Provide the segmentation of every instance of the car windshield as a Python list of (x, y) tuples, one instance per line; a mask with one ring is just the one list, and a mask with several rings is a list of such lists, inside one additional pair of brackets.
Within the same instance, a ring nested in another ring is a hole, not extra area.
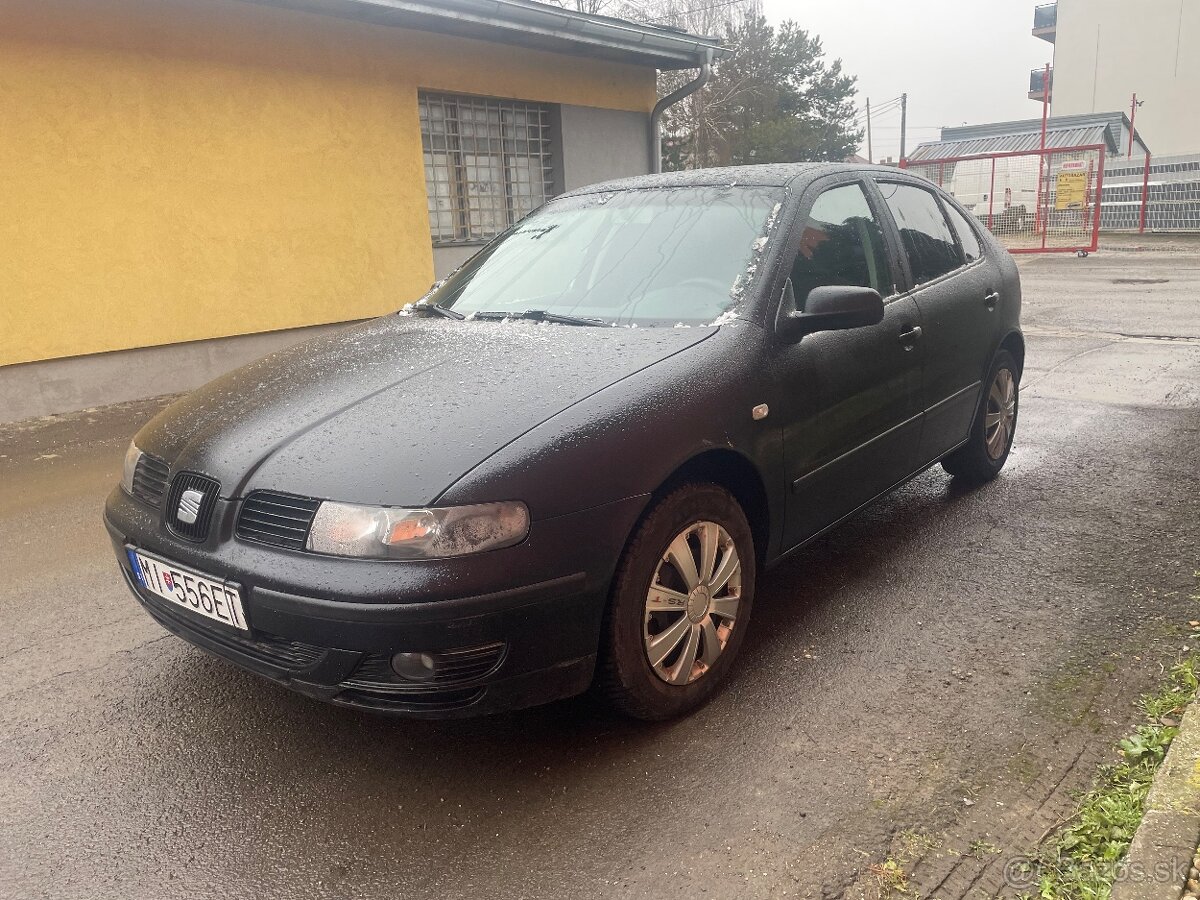
[(780, 188), (717, 186), (614, 191), (552, 201), (475, 256), (424, 300), (464, 315), (508, 313), (515, 316), (529, 311), (623, 325), (710, 324), (738, 303), (783, 193)]

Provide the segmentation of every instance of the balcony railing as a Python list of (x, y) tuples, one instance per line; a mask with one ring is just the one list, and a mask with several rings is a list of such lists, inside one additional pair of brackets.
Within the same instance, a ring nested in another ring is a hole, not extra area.
[(1045, 99), (1045, 92), (1053, 89), (1053, 71), (1051, 68), (1047, 85), (1046, 71), (1043, 69), (1035, 69), (1030, 72), (1029, 91), (1028, 95), (1030, 99), (1041, 101)]
[(1052, 43), (1054, 42), (1057, 22), (1057, 3), (1050, 3), (1037, 6), (1034, 10), (1034, 22), (1032, 32), (1034, 36), (1040, 37)]

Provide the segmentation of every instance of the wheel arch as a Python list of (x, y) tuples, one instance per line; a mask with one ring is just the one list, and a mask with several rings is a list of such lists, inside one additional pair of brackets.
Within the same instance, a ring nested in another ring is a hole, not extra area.
[(683, 484), (701, 482), (713, 483), (727, 489), (743, 509), (750, 526), (755, 548), (755, 556), (760, 568), (765, 564), (770, 536), (770, 509), (765, 484), (756, 466), (745, 455), (728, 448), (713, 448), (694, 455), (675, 469), (653, 493), (651, 504)]
[(1006, 350), (1011, 353), (1017, 362), (1019, 369), (1023, 372), (1025, 360), (1025, 343), (1022, 334), (1018, 331), (1011, 331), (1001, 342), (998, 349), (1002, 350)]

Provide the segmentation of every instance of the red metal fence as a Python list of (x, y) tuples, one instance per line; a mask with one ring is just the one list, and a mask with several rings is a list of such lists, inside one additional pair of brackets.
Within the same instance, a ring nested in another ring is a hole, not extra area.
[(1087, 253), (1097, 250), (1098, 243), (1106, 148), (1102, 145), (1007, 152), (903, 162), (905, 168), (939, 185), (953, 196), (1014, 253), (1073, 252)]

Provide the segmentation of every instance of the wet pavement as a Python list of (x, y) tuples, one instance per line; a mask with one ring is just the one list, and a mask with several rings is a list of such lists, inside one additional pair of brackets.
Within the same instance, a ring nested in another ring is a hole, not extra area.
[(1133, 703), (1192, 638), (1187, 622), (1200, 616), (1200, 252), (1185, 245), (1175, 251), (1024, 259), (1028, 356), (1016, 446), (1003, 477), (978, 490), (961, 491), (937, 469), (764, 576), (740, 667), (714, 703), (684, 721), (654, 726), (622, 721), (583, 699), (491, 719), (444, 723), (384, 720), (297, 697), (168, 636), (139, 609), (121, 582), (99, 516), (131, 434), (160, 404), (141, 403), (0, 428), (0, 896), (72, 898), (265, 897), (701, 897), (853, 896), (874, 891), (871, 865), (902, 858), (914, 890), (943, 898), (1004, 891), (1002, 869), (1069, 812), (1071, 791), (1084, 786), (1136, 714)]

